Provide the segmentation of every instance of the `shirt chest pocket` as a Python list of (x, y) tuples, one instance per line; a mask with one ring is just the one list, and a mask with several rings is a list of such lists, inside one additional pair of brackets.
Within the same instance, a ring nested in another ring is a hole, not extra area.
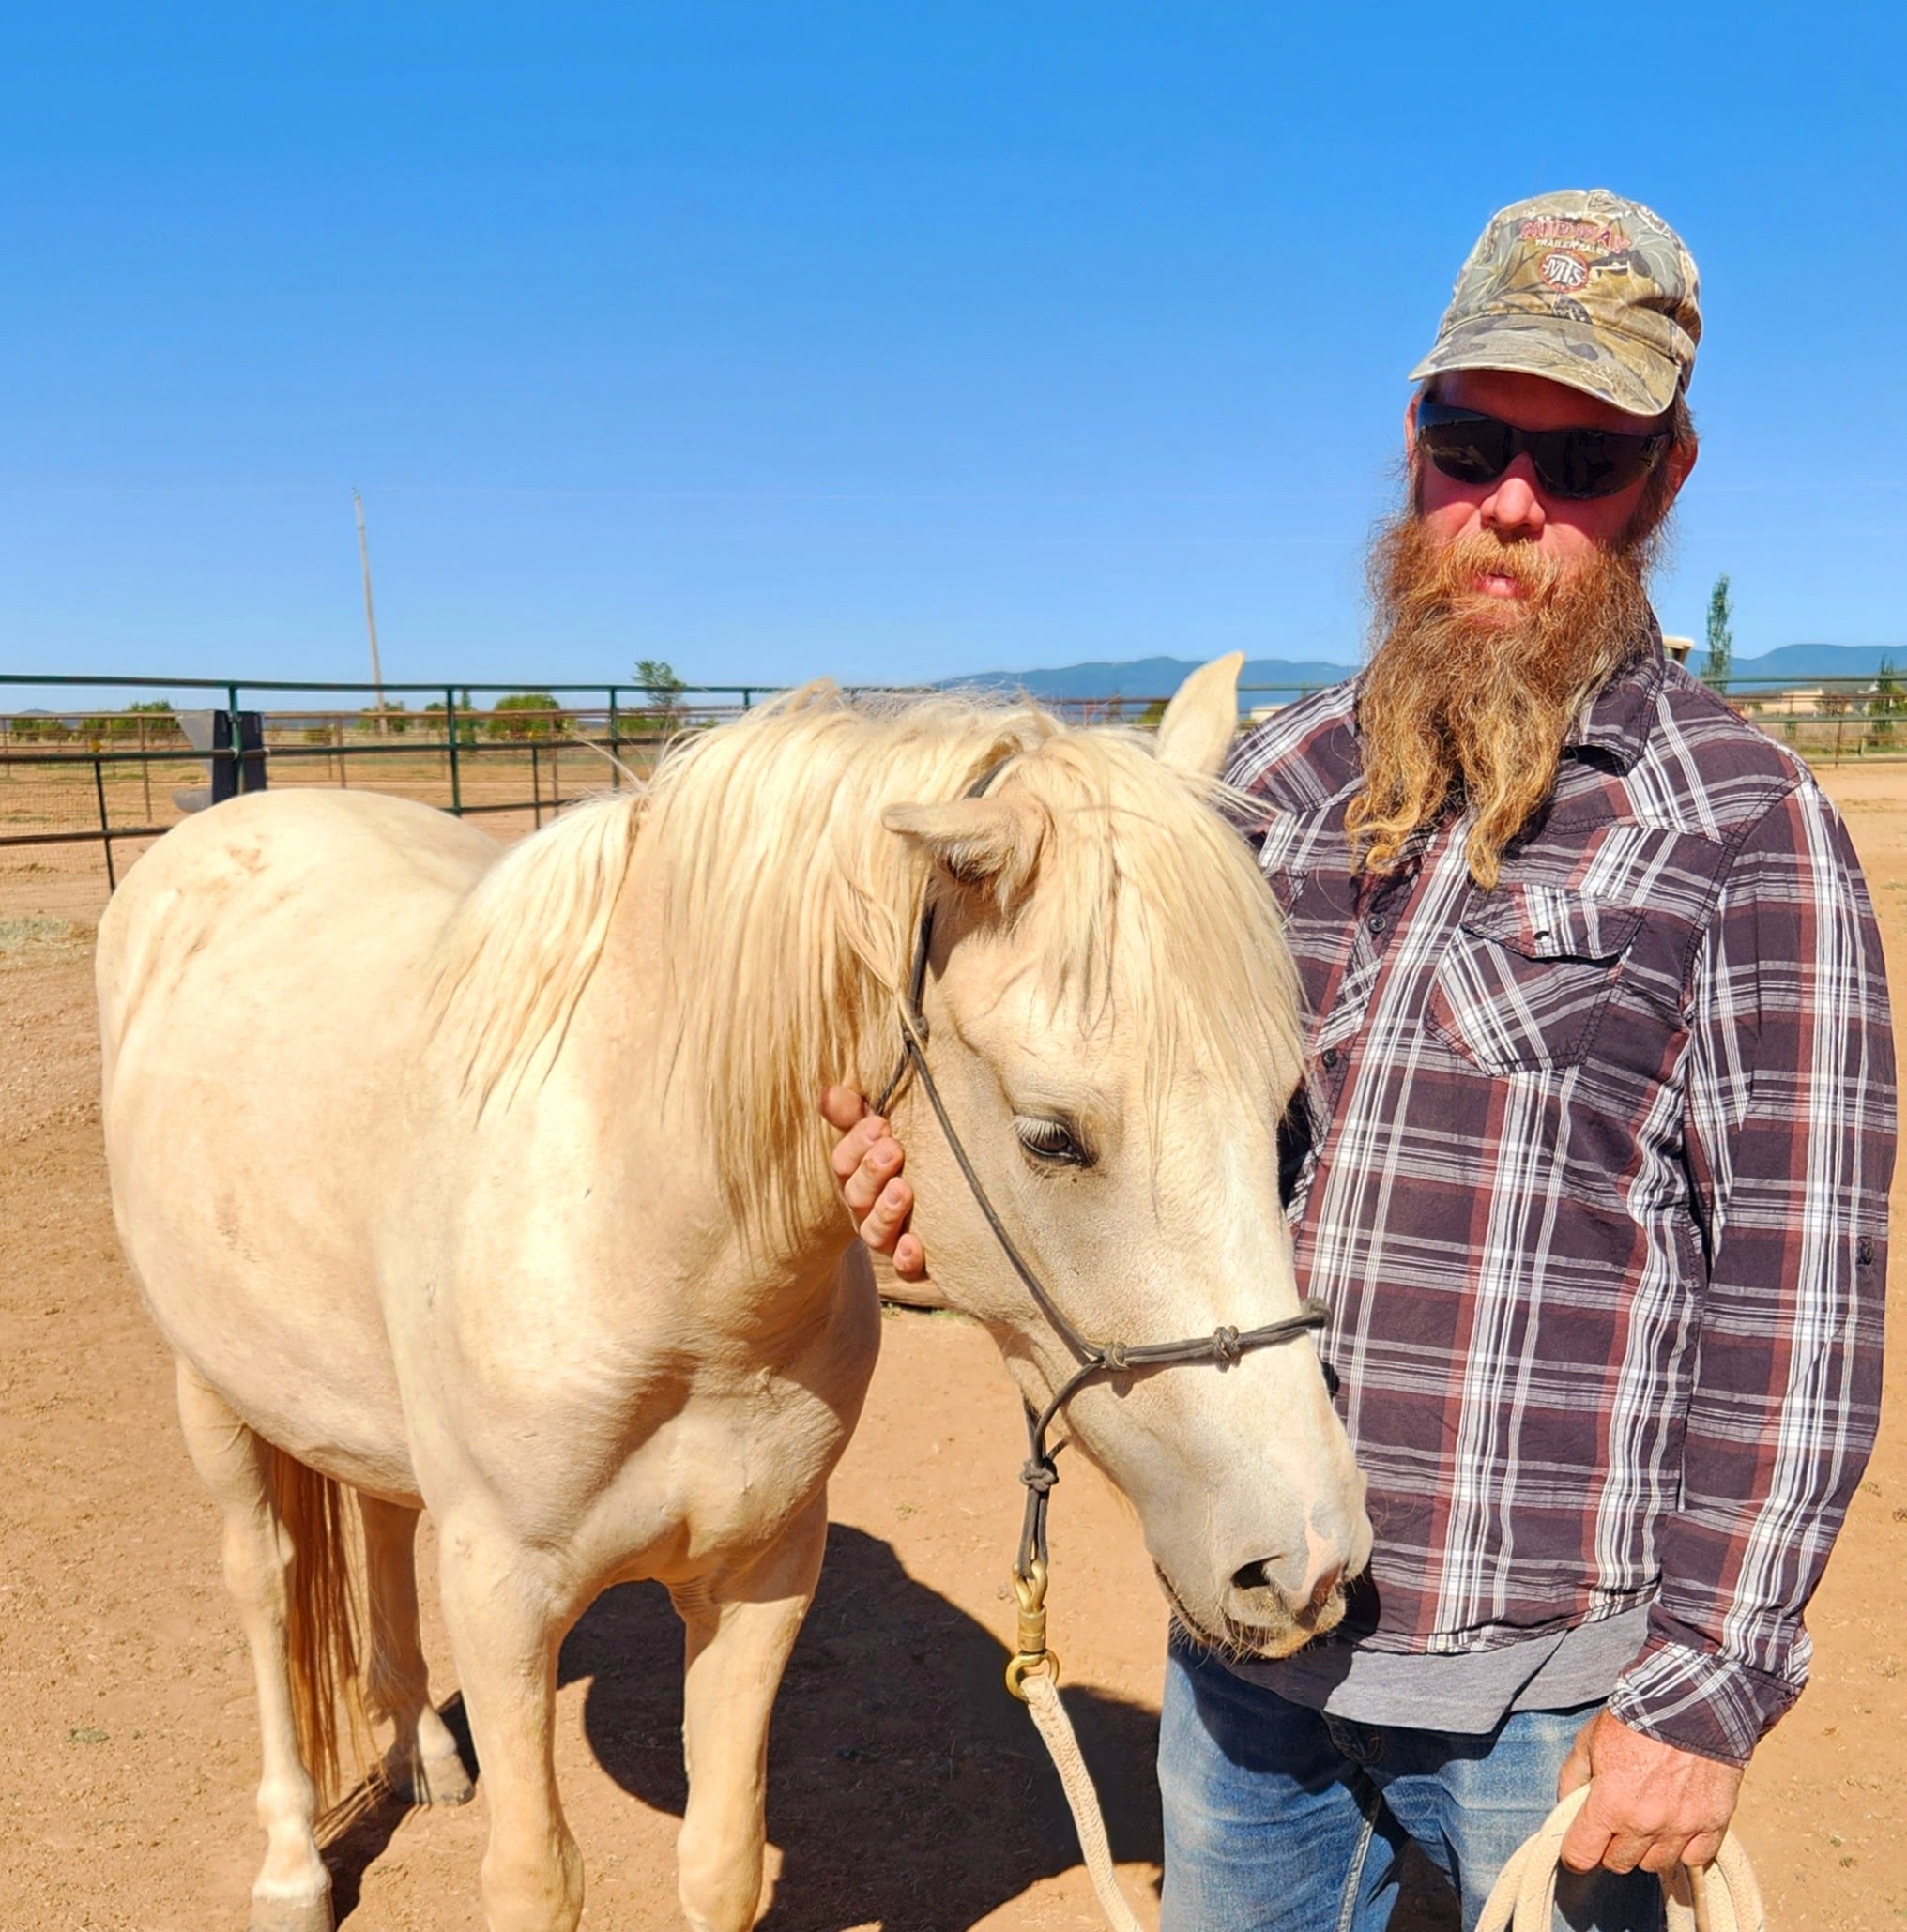
[(1492, 1073), (1569, 1068), (1584, 1059), (1620, 977), (1625, 956), (1642, 920), (1640, 908), (1611, 905), (1563, 889), (1516, 882), (1492, 892), (1463, 918), (1432, 983), (1427, 1016), (1428, 1028), (1465, 1057)]

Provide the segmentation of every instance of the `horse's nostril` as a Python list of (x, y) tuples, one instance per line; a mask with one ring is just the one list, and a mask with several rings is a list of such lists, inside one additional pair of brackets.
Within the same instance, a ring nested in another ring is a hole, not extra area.
[(1315, 1581), (1305, 1607), (1314, 1612), (1321, 1610), (1342, 1583), (1344, 1572), (1341, 1565), (1331, 1567), (1320, 1573)]
[(1239, 1567), (1230, 1577), (1231, 1589), (1247, 1595), (1268, 1590), (1295, 1613), (1319, 1610), (1340, 1586), (1344, 1574), (1342, 1563), (1329, 1563), (1313, 1573), (1309, 1567), (1309, 1550), (1254, 1560)]

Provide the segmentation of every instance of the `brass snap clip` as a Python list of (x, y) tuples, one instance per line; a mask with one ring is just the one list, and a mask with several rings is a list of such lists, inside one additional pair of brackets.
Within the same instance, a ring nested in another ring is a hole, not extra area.
[(1045, 1600), (1047, 1584), (1047, 1565), (1043, 1559), (1034, 1559), (1026, 1574), (1015, 1573), (1012, 1581), (1018, 1607), (1016, 1652), (1006, 1665), (1005, 1681), (1010, 1693), (1022, 1703), (1028, 1700), (1022, 1682), (1027, 1676), (1045, 1668), (1057, 1685), (1060, 1675), (1060, 1659), (1046, 1646), (1046, 1618)]

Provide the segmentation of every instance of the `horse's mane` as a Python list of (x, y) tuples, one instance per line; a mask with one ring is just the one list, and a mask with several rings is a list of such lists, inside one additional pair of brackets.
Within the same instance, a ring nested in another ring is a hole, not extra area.
[(1238, 1084), (1244, 1103), (1259, 1106), (1296, 1078), (1301, 1054), (1298, 992), (1274, 905), (1242, 843), (1211, 807), (1220, 792), (1164, 770), (1138, 732), (1073, 729), (1042, 709), (965, 694), (856, 701), (823, 684), (794, 692), (726, 727), (678, 742), (641, 794), (579, 808), (511, 850), (481, 880), (454, 917), (439, 953), (438, 1014), (460, 1041), (471, 1092), (506, 1102), (556, 1059), (567, 1022), (603, 950), (618, 889), (631, 862), (659, 867), (676, 1018), (674, 1077), (694, 1081), (733, 1210), (753, 1234), (791, 1239), (831, 1205), (817, 1088), (834, 1079), (877, 1093), (899, 1055), (898, 1009), (926, 878), (918, 849), (881, 827), (885, 807), (954, 799), (986, 768), (1013, 756), (998, 785), (1026, 786), (1054, 825), (1021, 916), (1056, 1005), (1071, 996), (1089, 1013), (1110, 995), (1116, 945), (1152, 962), (1152, 971), (1121, 976), (1121, 1004), (1143, 1040), (1153, 1101), (1183, 1065)]
[(435, 1029), (461, 1059), (464, 1088), (480, 1111), (496, 1096), (507, 1105), (526, 1083), (546, 1074), (559, 1049), (571, 1017), (607, 941), (611, 917), (639, 834), (644, 800), (640, 792), (599, 799), (576, 806), (501, 855), (460, 904), (437, 946), (431, 1008)]

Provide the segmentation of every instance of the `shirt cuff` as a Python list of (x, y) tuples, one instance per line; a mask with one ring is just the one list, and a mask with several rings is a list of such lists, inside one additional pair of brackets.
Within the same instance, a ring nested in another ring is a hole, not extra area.
[(1653, 1635), (1634, 1664), (1619, 1679), (1608, 1705), (1610, 1714), (1631, 1728), (1674, 1747), (1737, 1767), (1746, 1765), (1759, 1742), (1798, 1697), (1803, 1683), (1775, 1677), (1705, 1649)]

